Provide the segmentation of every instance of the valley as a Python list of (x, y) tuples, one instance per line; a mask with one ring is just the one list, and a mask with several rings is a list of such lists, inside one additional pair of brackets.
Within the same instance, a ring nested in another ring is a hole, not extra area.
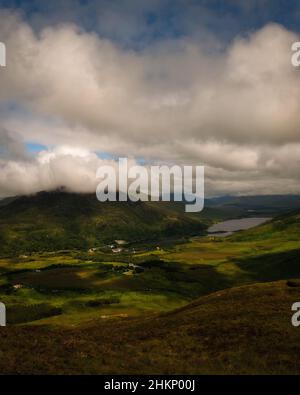
[[(269, 290), (273, 289), (278, 298), (282, 288), (288, 296), (292, 293), (295, 300), (300, 299), (300, 287), (289, 288), (287, 280), (300, 279), (300, 210), (272, 212), (274, 218), (250, 229), (237, 231), (226, 237), (216, 237), (205, 230), (212, 224), (227, 219), (228, 207), (214, 207), (190, 223), (199, 225), (200, 231), (185, 232), (185, 228), (190, 222), (190, 218), (183, 218), (178, 205), (159, 207), (160, 221), (166, 223), (175, 217), (179, 227), (172, 235), (163, 233), (158, 237), (152, 233), (151, 238), (138, 240), (137, 236), (131, 237), (122, 230), (109, 240), (94, 234), (91, 244), (76, 244), (71, 248), (53, 250), (45, 249), (45, 241), (55, 222), (57, 228), (60, 220), (66, 219), (68, 225), (63, 246), (69, 247), (70, 234), (76, 236), (71, 225), (81, 216), (81, 211), (75, 215), (78, 206), (69, 206), (67, 210), (72, 216), (65, 215), (61, 194), (54, 206), (52, 196), (46, 195), (46, 202), (51, 202), (53, 215), (48, 218), (47, 226), (41, 227), (38, 248), (31, 249), (29, 227), (38, 229), (49, 210), (49, 204), (33, 201), (26, 202), (15, 200), (0, 208), (0, 228), (6, 231), (6, 246), (16, 245), (15, 251), (2, 249), (0, 259), (0, 299), (7, 307), (7, 329), (1, 330), (0, 335), (10, 338), (10, 333), (27, 338), (28, 331), (33, 331), (39, 342), (44, 343), (53, 330), (60, 340), (60, 334), (72, 332), (73, 341), (80, 344), (85, 329), (93, 332), (93, 336), (104, 336), (109, 357), (115, 346), (111, 344), (105, 334), (117, 327), (125, 327), (126, 334), (114, 336), (117, 342), (127, 336), (131, 339), (133, 333), (140, 339), (140, 327), (150, 333), (149, 321), (156, 317), (158, 335), (170, 318), (174, 326), (178, 316), (178, 331), (181, 324), (179, 316), (199, 302), (202, 313), (194, 317), (188, 313), (189, 325), (193, 327), (199, 322), (201, 314), (213, 314), (209, 302), (222, 295), (232, 299), (233, 306), (240, 305), (236, 293), (242, 301), (248, 292), (258, 292), (265, 299), (271, 298)], [(213, 323), (212, 318), (200, 324), (209, 327), (208, 332), (200, 335), (200, 347), (204, 347), (206, 334), (213, 337), (213, 325), (224, 328), (232, 325), (229, 304), (224, 302), (222, 297), (219, 302), (224, 304)], [(253, 308), (259, 309), (260, 300), (246, 300), (245, 310), (239, 313), (253, 319)], [(84, 364), (87, 371), (113, 372), (110, 367), (99, 363), (97, 355), (95, 365)], [(199, 367), (199, 372), (230, 370), (231, 364)], [(127, 206), (117, 208), (121, 218), (133, 210), (150, 210), (148, 214), (152, 216), (154, 208), (133, 208)], [(152, 332), (144, 338), (157, 345), (162, 342), (161, 337)], [(162, 351), (160, 365), (166, 362), (172, 372), (166, 349)], [(20, 213), (21, 222), (12, 221), (13, 215), (5, 219), (6, 212)], [(178, 372), (184, 372), (192, 367), (179, 360)], [(99, 221), (99, 211), (96, 218), (85, 213), (85, 222)], [(67, 368), (53, 364), (49, 369), (65, 373)], [(116, 208), (109, 207), (101, 213), (106, 219)], [(27, 227), (23, 247), (19, 249), (19, 235), (23, 235)], [(156, 372), (155, 368), (149, 370), (141, 362), (141, 372)], [(147, 234), (147, 216), (144, 223), (140, 217)], [(193, 358), (203, 358), (203, 354), (193, 354)], [(240, 369), (256, 369), (242, 364)], [(261, 310), (259, 314), (274, 314)], [(132, 366), (128, 371), (138, 373)], [(238, 209), (237, 217), (244, 218)], [(289, 314), (289, 306), (282, 316)], [(60, 352), (58, 348), (55, 358), (59, 358)], [(268, 303), (275, 304), (276, 300), (270, 299)], [(147, 357), (156, 359), (155, 353)], [(158, 220), (157, 230), (162, 225)], [(134, 348), (130, 353), (134, 359)], [(219, 309), (219, 304), (212, 309)], [(89, 350), (91, 345), (85, 344)]]

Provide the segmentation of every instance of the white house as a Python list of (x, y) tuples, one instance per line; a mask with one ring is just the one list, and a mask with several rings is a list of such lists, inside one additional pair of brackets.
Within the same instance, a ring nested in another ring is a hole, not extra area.
[(111, 252), (116, 253), (121, 253), (123, 251), (122, 248), (115, 248), (111, 250), (113, 251)]

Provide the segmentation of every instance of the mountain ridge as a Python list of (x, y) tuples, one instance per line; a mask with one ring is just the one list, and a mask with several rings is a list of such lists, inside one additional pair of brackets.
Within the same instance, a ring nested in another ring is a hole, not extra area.
[(19, 197), (0, 207), (0, 237), (2, 253), (16, 250), (16, 253), (28, 251), (72, 249), (86, 249), (98, 246), (116, 239), (137, 240), (158, 239), (162, 237), (190, 235), (205, 231), (206, 226), (197, 217), (193, 219), (177, 211), (152, 202), (99, 202), (94, 194), (79, 194), (54, 191), (56, 192), (43, 192), (33, 195)]

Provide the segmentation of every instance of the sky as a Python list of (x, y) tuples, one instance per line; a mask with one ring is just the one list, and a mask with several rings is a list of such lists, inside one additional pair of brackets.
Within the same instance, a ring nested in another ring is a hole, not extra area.
[(291, 44), (300, 40), (300, 3), (295, 0), (198, 0), (54, 0), (50, 1), (0, 0), (0, 41), (5, 43), (7, 51), (6, 68), (0, 67), (0, 197), (31, 193), (63, 187), (76, 192), (94, 192), (96, 168), (103, 164), (112, 163), (117, 157), (129, 157), (132, 161), (162, 164), (204, 165), (206, 173), (205, 187), (207, 196), (230, 194), (242, 195), (263, 194), (300, 193), (300, 69), (291, 65)]

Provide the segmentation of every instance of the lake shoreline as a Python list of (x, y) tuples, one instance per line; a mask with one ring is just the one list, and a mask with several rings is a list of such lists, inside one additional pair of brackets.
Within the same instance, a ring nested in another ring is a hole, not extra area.
[(236, 232), (243, 230), (247, 230), (263, 224), (271, 220), (271, 217), (244, 217), (246, 218), (234, 219), (228, 220), (220, 222), (209, 227), (207, 231), (208, 236), (217, 237), (226, 237), (231, 235)]

